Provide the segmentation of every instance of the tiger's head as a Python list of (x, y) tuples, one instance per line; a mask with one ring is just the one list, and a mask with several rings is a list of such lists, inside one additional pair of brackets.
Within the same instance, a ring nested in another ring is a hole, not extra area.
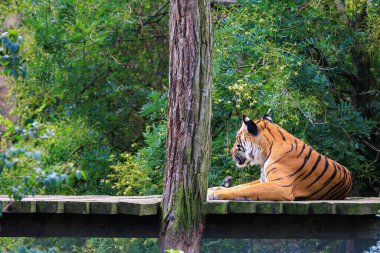
[(267, 113), (262, 119), (255, 122), (243, 114), (243, 122), (241, 127), (237, 133), (236, 140), (231, 152), (232, 157), (236, 161), (236, 165), (240, 168), (245, 167), (249, 165), (261, 165), (265, 158), (265, 153), (268, 149), (270, 144), (268, 142), (265, 137), (261, 132), (265, 128), (260, 124), (266, 124), (265, 120), (266, 121), (271, 123), (273, 121)]

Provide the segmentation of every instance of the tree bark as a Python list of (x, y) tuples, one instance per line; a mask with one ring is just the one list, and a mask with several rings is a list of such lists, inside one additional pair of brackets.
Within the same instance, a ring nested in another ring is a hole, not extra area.
[(177, 249), (186, 252), (199, 252), (202, 234), (204, 229), (205, 217), (202, 212), (202, 203), (206, 200), (207, 182), (207, 171), (210, 165), (211, 133), (211, 58), (212, 34), (210, 0), (170, 0), (170, 40), (169, 49), (170, 53), (169, 90), (169, 107), (167, 131), (166, 158), (162, 213), (162, 223), (160, 235), (161, 251), (168, 249)]

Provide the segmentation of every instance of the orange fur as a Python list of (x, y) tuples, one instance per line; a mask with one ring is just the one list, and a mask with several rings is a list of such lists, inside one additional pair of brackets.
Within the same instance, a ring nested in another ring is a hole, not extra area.
[(260, 179), (250, 183), (230, 188), (210, 188), (208, 192), (208, 199), (239, 200), (308, 200), (331, 199), (344, 199), (350, 192), (352, 185), (351, 172), (343, 166), (338, 163), (319, 153), (312, 148), (277, 125), (272, 123), (268, 115), (268, 119), (264, 118), (255, 122), (251, 121), (248, 117), (237, 134), (236, 141), (233, 147), (231, 154), (237, 162), (238, 167), (257, 164), (261, 166), (261, 175)]

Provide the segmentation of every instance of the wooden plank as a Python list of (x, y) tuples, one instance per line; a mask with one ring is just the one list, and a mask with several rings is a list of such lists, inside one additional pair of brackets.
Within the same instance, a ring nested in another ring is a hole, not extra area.
[(284, 214), (297, 215), (305, 215), (309, 214), (309, 206), (310, 206), (308, 202), (307, 203), (303, 202), (284, 202), (283, 205), (283, 212)]
[[(237, 214), (252, 213), (256, 213), (256, 206), (257, 202), (251, 201), (232, 201), (228, 203), (228, 213)], [(214, 201), (212, 201), (208, 203), (212, 203)]]
[[(321, 215), (325, 214), (332, 215), (375, 215), (380, 208), (380, 198), (349, 198), (345, 200), (336, 200), (302, 201), (295, 201), (291, 202), (285, 201), (228, 201), (228, 213), (239, 213), (276, 214), (287, 214), (300, 215), (317, 214)], [(211, 204), (215, 206), (221, 201), (209, 201), (207, 205)], [(219, 212), (214, 212), (208, 208), (207, 211), (211, 214), (216, 214)]]
[[(0, 200), (5, 212), (20, 213), (62, 213), (85, 214), (124, 214), (141, 216), (158, 214), (161, 201), (161, 196), (156, 195), (152, 196), (107, 196), (103, 195), (85, 196), (48, 196), (38, 196), (25, 198), (21, 201), (11, 202), (7, 196), (0, 196)], [(211, 201), (204, 204), (206, 214), (278, 214), (307, 215), (311, 214), (320, 215), (328, 214), (329, 215), (375, 215), (380, 208), (380, 198), (350, 198), (350, 199), (335, 201), (296, 201), (292, 202), (280, 201)]]
[(279, 214), (283, 213), (283, 204), (282, 202), (264, 201), (260, 201), (256, 203), (256, 213), (261, 214)]
[(64, 208), (64, 213), (81, 214), (90, 214), (90, 202), (85, 202), (73, 201), (67, 200), (69, 201), (65, 201)]
[(229, 210), (228, 209), (228, 202), (230, 201), (220, 201), (216, 202), (210, 202), (204, 203), (204, 212), (207, 214), (228, 214)]
[(161, 201), (161, 197), (156, 195), (150, 196), (108, 196), (104, 195), (96, 196), (58, 196), (50, 195), (43, 196), (39, 195), (34, 197), (27, 197), (20, 201), (13, 202), (6, 196), (0, 196), (0, 200), (6, 208), (5, 212), (14, 213), (62, 213), (85, 214), (102, 214), (106, 215), (110, 214), (114, 215), (119, 213), (139, 216), (154, 215), (158, 213), (159, 206)]

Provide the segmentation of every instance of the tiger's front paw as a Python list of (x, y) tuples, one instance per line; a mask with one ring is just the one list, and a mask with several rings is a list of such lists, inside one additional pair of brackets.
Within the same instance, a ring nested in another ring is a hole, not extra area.
[(209, 188), (207, 192), (207, 198), (208, 202), (210, 200), (218, 200), (220, 199), (217, 193), (218, 190), (225, 189), (225, 187), (211, 187), (213, 188)]

